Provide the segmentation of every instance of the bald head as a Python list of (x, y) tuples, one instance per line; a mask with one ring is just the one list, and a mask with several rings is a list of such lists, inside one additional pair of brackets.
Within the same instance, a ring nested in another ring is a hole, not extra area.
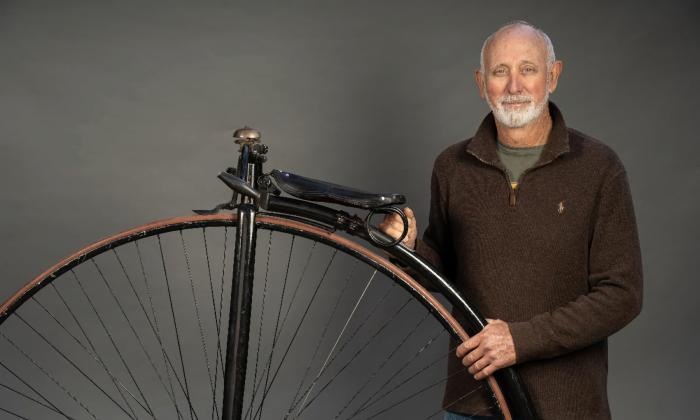
[(486, 62), (490, 48), (493, 44), (501, 42), (508, 42), (512, 37), (530, 38), (541, 47), (541, 50), (545, 57), (547, 68), (550, 69), (556, 59), (552, 42), (548, 35), (543, 31), (535, 26), (525, 21), (519, 20), (505, 24), (489, 36), (483, 43), (480, 56), (480, 69), (483, 74), (485, 72)]

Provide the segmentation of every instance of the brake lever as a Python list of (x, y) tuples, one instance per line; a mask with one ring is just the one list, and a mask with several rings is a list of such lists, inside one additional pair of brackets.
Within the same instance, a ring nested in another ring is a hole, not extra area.
[(219, 213), (222, 210), (232, 210), (235, 208), (233, 203), (231, 202), (226, 202), (228, 203), (223, 203), (219, 204), (212, 209), (208, 210), (201, 209), (191, 210), (195, 213), (201, 215), (211, 215)]

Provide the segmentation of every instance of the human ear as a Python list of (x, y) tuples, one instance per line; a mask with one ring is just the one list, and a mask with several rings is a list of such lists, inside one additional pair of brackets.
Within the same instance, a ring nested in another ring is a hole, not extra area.
[(475, 70), (474, 73), (475, 81), (481, 98), (485, 100), (484, 83), (484, 77), (483, 73), (479, 70)]
[(557, 59), (552, 65), (549, 76), (550, 77), (549, 90), (549, 94), (553, 93), (556, 89), (558, 82), (559, 77), (563, 69), (563, 62)]

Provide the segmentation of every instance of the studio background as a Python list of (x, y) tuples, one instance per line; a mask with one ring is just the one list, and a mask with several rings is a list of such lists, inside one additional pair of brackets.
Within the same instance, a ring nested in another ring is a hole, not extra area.
[(700, 179), (696, 130), (700, 80), (698, 47), (700, 7), (694, 1), (631, 2), (319, 1), (51, 1), (0, 1), (0, 233), (1, 301), (47, 267), (91, 241), (136, 225), (212, 206), (228, 198), (229, 190), (214, 177), (222, 169), (234, 165), (236, 149), (230, 137), (234, 129), (247, 124), (260, 129), (272, 152), (268, 166), (373, 191), (403, 192), (416, 212), (421, 233), (427, 223), (430, 173), (434, 159), (441, 150), (472, 135), (488, 109), (479, 97), (472, 77), (484, 38), (507, 20), (525, 19), (547, 31), (565, 68), (553, 99), (563, 111), (568, 124), (604, 141), (619, 154), (629, 173), (639, 227), (645, 275), (645, 297), (642, 315), (610, 339), (609, 397), (615, 419), (693, 418), (699, 370), (697, 326), (700, 322), (697, 249)]

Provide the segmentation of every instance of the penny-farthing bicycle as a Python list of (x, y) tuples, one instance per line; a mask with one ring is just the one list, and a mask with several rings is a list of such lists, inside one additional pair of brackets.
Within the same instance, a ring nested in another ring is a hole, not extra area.
[[(484, 319), (428, 263), (371, 225), (372, 216), (395, 212), (407, 221), (398, 206), (406, 200), (399, 194), (372, 194), (280, 171), (262, 172), (267, 150), (257, 131), (245, 128), (233, 134), (240, 147), (237, 167), (221, 173), (219, 178), (234, 191), (231, 201), (195, 215), (164, 220), (137, 227), (94, 243), (65, 258), (26, 285), (0, 307), (0, 418), (135, 419), (407, 419), (440, 418), (442, 409), (472, 398), (479, 404), (478, 414), (521, 419), (536, 418), (515, 370), (504, 369), (454, 401), (440, 401), (446, 377), (445, 361), (455, 355), (448, 341), (459, 342), (484, 327)], [(317, 202), (366, 211), (364, 218)], [(464, 321), (458, 323), (445, 304)], [(442, 296), (426, 291), (425, 284)]]

